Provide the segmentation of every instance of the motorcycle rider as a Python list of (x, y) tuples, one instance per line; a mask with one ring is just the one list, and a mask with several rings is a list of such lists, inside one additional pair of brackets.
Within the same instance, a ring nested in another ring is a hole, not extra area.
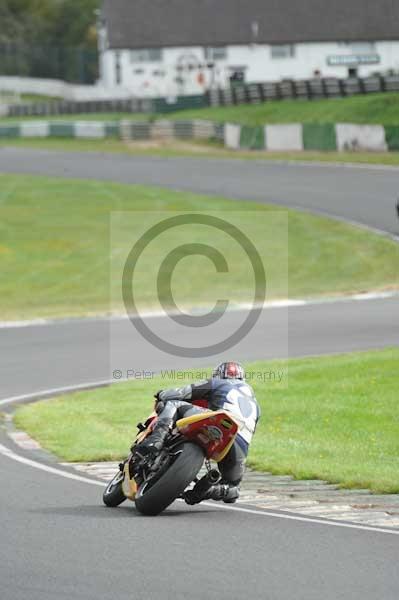
[[(224, 410), (231, 413), (238, 422), (240, 427), (233, 445), (224, 459), (217, 464), (222, 477), (221, 482), (212, 486), (203, 497), (199, 498), (194, 491), (187, 491), (184, 496), (187, 504), (194, 504), (205, 499), (222, 500), (227, 503), (234, 503), (239, 498), (239, 485), (243, 477), (246, 458), (251, 440), (256, 428), (260, 414), (260, 410), (253, 389), (245, 380), (245, 373), (243, 368), (238, 362), (223, 362), (214, 369), (212, 377), (204, 381), (187, 385), (183, 387), (159, 391), (155, 396), (157, 398), (156, 409), (158, 420), (151, 435), (135, 447), (134, 451), (142, 456), (146, 456), (150, 453), (156, 454), (162, 449), (165, 439), (177, 419), (193, 415), (205, 410)], [(207, 404), (207, 409), (194, 406), (190, 403), (203, 399)]]

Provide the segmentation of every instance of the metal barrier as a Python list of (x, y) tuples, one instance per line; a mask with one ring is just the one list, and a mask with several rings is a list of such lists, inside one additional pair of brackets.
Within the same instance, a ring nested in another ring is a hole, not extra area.
[(44, 102), (32, 104), (17, 104), (8, 106), (8, 116), (13, 116), (17, 117), (26, 116), (46, 116), (68, 114), (99, 113), (135, 113), (160, 114), (178, 111), (179, 110), (200, 108), (207, 106), (208, 100), (205, 95), (196, 95), (194, 96), (184, 96), (171, 99), (163, 98), (136, 98), (111, 100), (79, 101), (60, 101)]
[(224, 106), (240, 104), (257, 104), (272, 100), (297, 99), (305, 99), (309, 100), (316, 99), (342, 97), (363, 94), (383, 92), (399, 92), (399, 76), (373, 76), (375, 77), (342, 79), (332, 78), (320, 78), (308, 80), (285, 80), (278, 82), (255, 83), (244, 85), (236, 85), (226, 90), (214, 90), (207, 93), (207, 103), (211, 106)]
[(375, 76), (363, 79), (359, 78), (340, 79), (334, 78), (303, 80), (285, 80), (278, 82), (255, 83), (246, 85), (235, 85), (230, 88), (209, 91), (203, 95), (183, 96), (171, 99), (165, 98), (138, 98), (111, 100), (81, 101), (58, 101), (29, 104), (17, 104), (8, 106), (6, 114), (10, 116), (46, 116), (66, 114), (101, 113), (113, 113), (117, 112), (132, 113), (163, 114), (188, 109), (195, 109), (211, 106), (226, 106), (240, 104), (257, 104), (273, 100), (296, 99), (311, 99), (332, 98), (380, 92), (399, 92), (399, 76)]

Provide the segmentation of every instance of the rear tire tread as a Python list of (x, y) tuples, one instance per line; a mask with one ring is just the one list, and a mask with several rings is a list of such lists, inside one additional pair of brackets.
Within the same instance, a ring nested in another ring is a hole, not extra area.
[(138, 511), (145, 515), (154, 516), (160, 513), (164, 510), (176, 499), (183, 493), (186, 488), (194, 479), (201, 468), (205, 457), (202, 449), (194, 443), (185, 443), (178, 449), (182, 448), (182, 452), (171, 466), (159, 480), (142, 495), (140, 495), (140, 487), (135, 499), (135, 504)]

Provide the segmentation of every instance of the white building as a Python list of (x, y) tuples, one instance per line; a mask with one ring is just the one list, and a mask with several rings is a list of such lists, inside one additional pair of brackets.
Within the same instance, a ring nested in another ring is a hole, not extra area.
[(227, 88), (232, 80), (242, 80), (248, 83), (319, 77), (367, 76), (376, 73), (399, 72), (399, 2), (391, 0), (240, 0), (104, 0), (99, 31), (101, 71), (101, 83), (108, 88), (126, 90), (136, 96), (172, 96), (201, 93), (212, 88)]

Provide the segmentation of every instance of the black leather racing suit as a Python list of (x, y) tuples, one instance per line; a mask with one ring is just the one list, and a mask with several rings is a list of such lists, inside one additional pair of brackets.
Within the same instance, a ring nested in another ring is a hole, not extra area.
[(231, 413), (240, 425), (236, 439), (232, 447), (226, 456), (218, 465), (224, 482), (237, 486), (243, 477), (245, 462), (250, 442), (255, 431), (260, 414), (260, 409), (251, 386), (244, 381), (236, 379), (227, 379), (211, 378), (197, 384), (191, 384), (181, 388), (170, 389), (159, 392), (157, 410), (160, 420), (171, 421), (200, 412), (204, 409), (192, 405), (193, 400), (207, 400), (208, 410), (224, 410)]

